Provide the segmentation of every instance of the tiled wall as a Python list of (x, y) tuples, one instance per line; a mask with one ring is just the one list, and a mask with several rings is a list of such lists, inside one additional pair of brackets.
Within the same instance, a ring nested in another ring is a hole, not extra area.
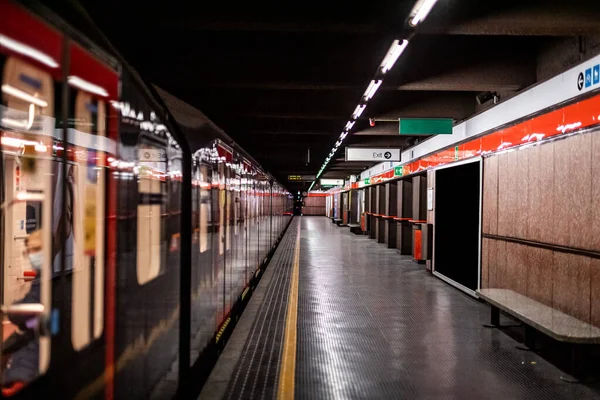
[[(488, 157), (484, 161), (483, 233), (600, 252), (600, 132), (591, 132), (556, 141)], [(600, 327), (600, 259), (554, 251), (498, 240), (485, 238), (482, 247), (482, 287), (499, 288), (509, 288)]]

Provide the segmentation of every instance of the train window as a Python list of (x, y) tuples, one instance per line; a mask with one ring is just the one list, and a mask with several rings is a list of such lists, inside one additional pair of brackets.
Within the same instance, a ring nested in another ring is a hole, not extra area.
[(226, 213), (225, 215), (226, 197), (226, 189), (225, 167), (223, 163), (218, 164), (219, 193), (219, 197), (218, 195), (219, 203), (219, 255), (221, 255), (224, 253), (225, 239), (226, 230), (225, 223)]
[(69, 141), (73, 143), (74, 165), (70, 165), (67, 179), (68, 193), (72, 198), (73, 249), (70, 267), (72, 268), (72, 312), (71, 337), (73, 348), (78, 351), (89, 344), (92, 339), (97, 339), (102, 334), (103, 328), (104, 281), (105, 173), (103, 162), (103, 152), (98, 150), (96, 144), (100, 141), (95, 137), (106, 137), (106, 103), (83, 91), (77, 91), (75, 98), (75, 128), (69, 130)]
[(200, 230), (199, 247), (201, 254), (209, 249), (209, 235), (208, 231), (210, 211), (210, 178), (208, 166), (202, 165), (200, 168), (200, 205), (199, 222)]
[(52, 174), (52, 136), (54, 132), (54, 83), (51, 75), (23, 60), (12, 57), (4, 58), (0, 55), (0, 71), (2, 79), (0, 113), (0, 129), (2, 156), (0, 178), (3, 188), (0, 194), (3, 207), (1, 233), (2, 240), (1, 265), (1, 300), (4, 310), (2, 324), (2, 344), (3, 354), (0, 380), (4, 391), (18, 390), (46, 371), (50, 360), (50, 334), (47, 324), (43, 323), (51, 315), (52, 243)]
[(164, 148), (140, 143), (139, 155), (138, 186), (139, 197), (137, 215), (137, 279), (139, 284), (144, 284), (156, 278), (163, 270), (166, 265), (167, 249), (166, 226), (166, 165), (166, 152)]

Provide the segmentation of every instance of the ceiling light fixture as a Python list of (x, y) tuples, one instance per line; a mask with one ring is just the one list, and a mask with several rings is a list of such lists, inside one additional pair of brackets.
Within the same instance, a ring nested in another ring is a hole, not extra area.
[(404, 51), (408, 44), (408, 40), (403, 39), (401, 42), (395, 39), (383, 60), (381, 66), (381, 72), (384, 74), (388, 72), (393, 66), (399, 57)]
[(373, 98), (373, 97), (381, 85), (382, 84), (382, 80), (372, 80), (366, 90), (364, 96), (365, 101), (368, 101)]
[(345, 127), (345, 130), (348, 131), (352, 129), (356, 121), (348, 121)]
[(0, 45), (20, 54), (31, 58), (51, 68), (56, 68), (60, 66), (53, 58), (46, 54), (32, 47), (11, 38), (7, 36), (0, 34)]
[(354, 111), (353, 115), (353, 119), (356, 119), (361, 116), (366, 107), (366, 104), (360, 104), (362, 105), (358, 105)]
[(69, 84), (80, 89), (88, 92), (94, 94), (104, 97), (108, 97), (108, 92), (102, 87), (89, 82), (77, 76), (69, 76), (67, 79)]
[(439, 0), (419, 0), (415, 5), (412, 11), (411, 10), (411, 15), (415, 15), (410, 19), (409, 24), (413, 27), (417, 25), (421, 22), (425, 20), (429, 13), (437, 2)]

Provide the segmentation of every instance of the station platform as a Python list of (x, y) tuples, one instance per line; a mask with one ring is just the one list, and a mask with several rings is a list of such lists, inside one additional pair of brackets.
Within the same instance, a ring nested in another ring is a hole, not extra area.
[(340, 398), (349, 399), (380, 398), (425, 399), (591, 399), (600, 397), (600, 386), (569, 383), (561, 380), (562, 371), (536, 353), (518, 350), (514, 339), (504, 330), (483, 328), (489, 321), (489, 306), (436, 278), (406, 256), (334, 225), (326, 217), (295, 217), (202, 391), (200, 399)]

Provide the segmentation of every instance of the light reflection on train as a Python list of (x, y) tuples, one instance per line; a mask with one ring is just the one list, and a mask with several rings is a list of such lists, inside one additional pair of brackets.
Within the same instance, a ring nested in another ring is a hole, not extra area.
[(183, 162), (181, 144), (149, 91), (125, 68), (84, 39), (60, 30), (17, 3), (0, 2), (0, 76), (2, 80), (0, 112), (1, 155), (1, 250), (2, 360), (0, 364), (2, 396), (16, 398), (54, 393), (63, 398), (147, 398), (167, 375), (177, 375), (181, 318), (189, 319), (192, 364), (215, 339), (217, 333), (260, 270), (291, 218), (292, 200), (287, 192), (265, 172), (220, 141), (214, 139), (193, 154), (192, 191), (191, 314), (180, 314), (180, 295)]

